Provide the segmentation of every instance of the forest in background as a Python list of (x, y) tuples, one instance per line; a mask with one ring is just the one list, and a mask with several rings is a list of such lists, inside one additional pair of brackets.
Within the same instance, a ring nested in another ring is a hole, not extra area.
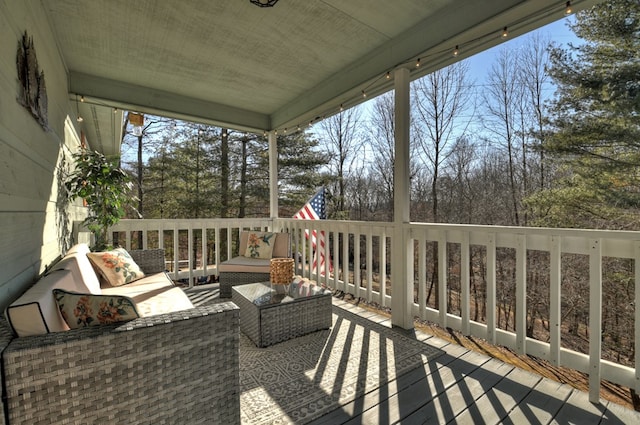
[[(562, 47), (541, 32), (529, 36), (515, 49), (504, 43), (481, 85), (474, 82), (465, 60), (412, 82), (411, 153), (411, 221), (499, 225), (638, 230), (639, 193), (640, 5), (634, 0), (611, 0), (576, 15), (570, 27), (581, 42)], [(251, 134), (200, 124), (147, 116), (141, 136), (134, 136), (130, 123), (123, 122), (125, 158), (132, 160), (123, 164), (137, 180), (137, 211), (130, 211), (131, 218), (265, 217), (269, 215), (268, 147), (265, 135)], [(393, 217), (394, 112), (393, 93), (386, 93), (363, 105), (342, 111), (302, 130), (278, 135), (280, 216), (291, 217), (321, 185), (326, 187), (328, 219), (390, 221)], [(604, 269), (603, 321), (605, 357), (626, 364), (633, 364), (635, 344), (629, 331), (634, 325), (634, 262), (611, 259)], [(588, 338), (588, 278), (583, 277), (588, 259), (577, 256), (566, 261), (573, 266), (562, 272), (563, 345), (584, 352)], [(528, 332), (540, 340), (548, 339), (549, 272), (541, 253), (528, 252)], [(500, 268), (498, 272), (499, 327), (512, 330), (515, 301), (515, 261), (507, 250), (498, 253)], [(472, 319), (484, 322), (485, 254), (479, 250), (472, 257)], [(449, 267), (449, 307), (452, 312), (459, 310), (459, 271)], [(437, 251), (432, 246), (427, 278), (431, 289), (437, 288)], [(427, 305), (436, 306), (439, 293), (429, 290)], [(449, 249), (450, 263), (456, 264), (456, 248)]]

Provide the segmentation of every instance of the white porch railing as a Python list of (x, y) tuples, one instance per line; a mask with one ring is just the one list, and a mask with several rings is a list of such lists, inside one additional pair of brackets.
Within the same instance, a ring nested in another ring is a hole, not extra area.
[[(563, 273), (576, 264), (584, 264), (581, 270), (588, 285), (588, 335), (602, 335), (603, 268), (609, 258), (635, 261), (632, 276), (634, 283), (633, 306), (640, 305), (640, 233), (605, 231), (411, 223), (404, 225), (405, 234), (413, 241), (411, 252), (406, 252), (406, 258), (413, 258), (417, 268), (408, 272), (414, 279), (414, 300), (410, 308), (414, 316), (514, 349), (518, 353), (531, 355), (589, 374), (590, 400), (599, 401), (600, 380), (605, 379), (640, 391), (640, 369), (602, 359), (602, 337), (589, 338), (589, 352), (581, 353), (562, 347), (562, 293)], [(127, 248), (132, 248), (133, 232), (142, 232), (142, 248), (162, 247), (172, 254), (167, 263), (174, 279), (188, 279), (192, 286), (195, 279), (217, 274), (217, 265), (225, 259), (237, 254), (237, 234), (239, 229), (264, 229), (288, 231), (292, 236), (292, 248), (298, 273), (311, 277), (330, 287), (384, 306), (391, 306), (393, 268), (391, 252), (394, 223), (317, 220), (272, 219), (194, 219), (190, 220), (123, 220), (111, 230), (119, 233), (119, 243)], [(527, 268), (537, 267), (536, 276), (544, 275), (548, 282), (548, 341), (527, 336), (527, 313), (533, 300), (528, 292), (529, 275), (533, 272)], [(314, 251), (311, 241), (305, 237), (305, 231), (325, 232), (325, 267), (312, 269)], [(506, 314), (499, 306), (497, 290), (505, 286), (505, 279), (513, 284), (515, 308), (505, 319), (507, 326), (500, 326), (499, 318)], [(472, 300), (472, 279), (481, 279), (484, 293), (483, 320), (471, 319), (478, 306)], [(640, 342), (640, 309), (634, 308), (634, 329), (628, 337)], [(634, 366), (640, 363), (640, 350), (635, 350)], [(436, 285), (429, 285), (428, 273), (434, 277)], [(537, 256), (536, 265), (528, 258), (533, 252)], [(508, 277), (498, 272), (512, 267)], [(455, 274), (455, 291), (450, 277)]]

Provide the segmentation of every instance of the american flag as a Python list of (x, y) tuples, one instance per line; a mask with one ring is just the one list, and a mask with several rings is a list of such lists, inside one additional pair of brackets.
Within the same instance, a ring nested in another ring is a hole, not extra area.
[[(323, 187), (292, 217), (296, 219), (317, 220), (327, 219), (326, 218), (325, 188)], [(325, 232), (313, 230), (310, 235), (308, 230), (305, 230), (305, 234), (307, 239), (311, 238), (312, 248), (314, 251), (312, 269), (316, 269), (318, 265), (318, 256), (319, 258), (320, 274), (324, 274), (325, 258)], [(329, 262), (329, 267), (331, 270), (331, 262)]]

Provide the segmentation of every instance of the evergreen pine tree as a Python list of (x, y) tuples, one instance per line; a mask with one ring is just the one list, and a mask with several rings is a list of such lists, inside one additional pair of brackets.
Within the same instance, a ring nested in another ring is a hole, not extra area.
[(553, 48), (551, 52), (549, 73), (557, 87), (557, 96), (551, 103), (550, 135), (543, 148), (556, 161), (562, 177), (554, 189), (539, 193), (529, 201), (543, 220), (538, 224), (560, 226), (581, 227), (638, 228), (637, 213), (640, 202), (640, 56), (640, 3), (634, 0), (611, 0), (577, 14), (571, 28), (583, 42), (569, 45), (567, 49)]

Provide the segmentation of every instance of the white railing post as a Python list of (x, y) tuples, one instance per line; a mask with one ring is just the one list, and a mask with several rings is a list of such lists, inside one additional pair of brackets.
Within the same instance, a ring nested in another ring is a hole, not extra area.
[(590, 240), (589, 269), (589, 287), (590, 292), (589, 315), (589, 399), (592, 403), (599, 403), (601, 374), (602, 326), (602, 245), (601, 240), (597, 239)]

